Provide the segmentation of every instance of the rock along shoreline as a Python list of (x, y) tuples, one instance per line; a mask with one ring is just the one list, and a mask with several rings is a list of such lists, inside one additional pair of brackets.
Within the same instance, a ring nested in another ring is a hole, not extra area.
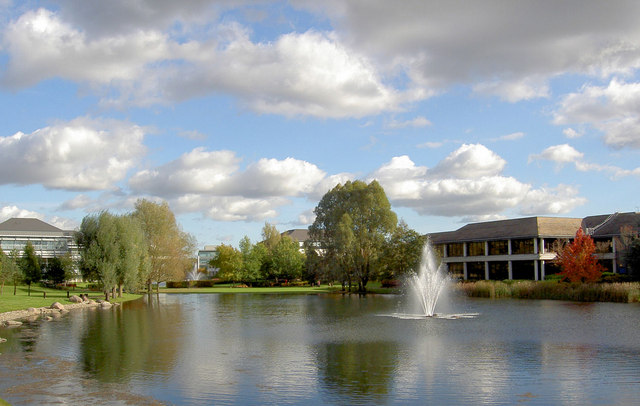
[[(8, 327), (13, 326), (18, 326), (22, 324), (22, 320), (34, 320), (38, 318), (43, 318), (47, 321), (66, 313), (71, 310), (81, 308), (93, 307), (110, 308), (119, 305), (118, 303), (112, 303), (102, 300), (95, 301), (90, 299), (88, 300), (82, 300), (79, 296), (71, 297), (72, 303), (64, 305), (58, 302), (54, 302), (51, 306), (47, 307), (31, 308), (0, 313), (0, 326)], [(73, 303), (74, 298), (77, 302)]]

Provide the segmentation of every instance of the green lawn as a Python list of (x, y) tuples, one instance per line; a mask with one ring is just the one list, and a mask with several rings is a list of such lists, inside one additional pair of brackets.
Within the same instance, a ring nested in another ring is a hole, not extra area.
[[(3, 293), (0, 297), (0, 313), (16, 310), (23, 310), (32, 307), (47, 307), (55, 302), (59, 302), (63, 304), (68, 304), (72, 303), (67, 299), (67, 291), (63, 290), (46, 288), (36, 285), (31, 285), (31, 296), (28, 296), (28, 287), (25, 285), (18, 285), (16, 295), (13, 295), (14, 285), (4, 285)], [(87, 293), (91, 299), (104, 299), (104, 295), (100, 292), (92, 291), (82, 287), (78, 287), (69, 291), (70, 295), (79, 295), (82, 293)], [(113, 302), (121, 302), (135, 299), (141, 297), (141, 295), (123, 294), (123, 298), (116, 298)], [(46, 292), (46, 298), (43, 296)]]
[(9, 403), (0, 398), (0, 406), (12, 406)]

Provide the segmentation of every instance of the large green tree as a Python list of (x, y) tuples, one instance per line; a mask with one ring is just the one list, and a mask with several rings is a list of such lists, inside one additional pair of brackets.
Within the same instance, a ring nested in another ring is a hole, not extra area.
[(297, 279), (301, 277), (306, 255), (300, 252), (299, 243), (287, 236), (283, 236), (274, 247), (272, 251), (272, 274), (276, 279)]
[(210, 265), (218, 269), (218, 273), (219, 277), (236, 282), (242, 281), (243, 257), (241, 252), (232, 246), (230, 245), (221, 244), (216, 249), (215, 257), (210, 261)]
[(252, 244), (248, 236), (244, 236), (241, 240), (239, 244), (240, 251), (242, 255), (242, 280), (245, 282), (252, 283), (262, 278), (261, 271), (263, 262), (268, 256), (268, 251), (263, 243)]
[(389, 202), (383, 189), (376, 180), (368, 184), (361, 181), (350, 181), (342, 185), (338, 185), (324, 195), (314, 211), (316, 218), (313, 224), (309, 228), (311, 239), (321, 243), (321, 248), (330, 261), (340, 266), (345, 280), (356, 279), (359, 291), (366, 291), (366, 286), (379, 262), (385, 242), (397, 225), (397, 216), (392, 210)]
[(35, 253), (35, 249), (32, 243), (28, 241), (24, 249), (21, 263), (23, 271), (24, 279), (28, 286), (28, 294), (30, 297), (30, 290), (31, 284), (35, 282), (39, 282), (42, 278), (42, 271), (39, 258)]
[(384, 253), (381, 260), (381, 268), (380, 279), (395, 279), (407, 274), (411, 271), (417, 271), (420, 263), (423, 249), (426, 242), (426, 237), (420, 234), (408, 226), (402, 219), (396, 228), (389, 238), (385, 245)]
[(635, 236), (631, 241), (626, 251), (625, 256), (625, 261), (629, 270), (629, 274), (635, 279), (640, 279), (640, 237)]
[[(16, 262), (17, 252), (14, 252), (14, 256), (6, 255), (0, 248), (0, 295), (2, 295), (5, 283), (10, 282), (17, 286), (17, 281), (21, 279), (22, 277), (21, 269)], [(14, 287), (14, 295), (15, 293), (15, 286)]]
[(141, 199), (136, 202), (133, 215), (140, 220), (148, 245), (149, 262), (150, 266), (147, 281), (148, 291), (151, 291), (152, 282), (161, 282), (171, 280), (182, 280), (193, 264), (192, 260), (195, 249), (195, 240), (193, 236), (182, 231), (177, 223), (174, 215), (166, 202), (155, 203), (145, 199)]

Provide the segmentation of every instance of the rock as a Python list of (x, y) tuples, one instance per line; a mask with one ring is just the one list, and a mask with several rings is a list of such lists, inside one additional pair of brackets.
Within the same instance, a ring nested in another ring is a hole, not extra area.
[(112, 306), (112, 304), (110, 302), (104, 301), (100, 303), (100, 306), (103, 308), (111, 308)]
[(83, 299), (76, 295), (72, 295), (71, 297), (70, 295), (69, 301), (71, 301), (73, 303), (82, 303), (83, 301)]
[(8, 342), (7, 341), (7, 339), (3, 338), (0, 337), (0, 343)]
[(96, 305), (96, 301), (95, 301), (91, 299), (88, 300), (84, 303), (86, 303), (90, 305)]
[(43, 319), (46, 321), (52, 321), (53, 319), (53, 317), (49, 316), (45, 316)]
[(54, 302), (50, 307), (51, 309), (64, 310), (64, 305), (58, 302)]
[(35, 308), (31, 307), (27, 309), (27, 312), (30, 314), (34, 314), (38, 312), (39, 311)]
[(15, 320), (8, 320), (4, 322), (7, 327), (17, 326), (21, 326), (23, 323), (19, 321)]

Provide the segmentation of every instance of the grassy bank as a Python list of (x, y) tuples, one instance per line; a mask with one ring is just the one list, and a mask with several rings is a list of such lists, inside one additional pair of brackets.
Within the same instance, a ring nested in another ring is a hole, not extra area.
[[(16, 295), (13, 295), (14, 285), (4, 285), (3, 293), (0, 297), (0, 313), (17, 310), (23, 310), (32, 307), (36, 308), (41, 307), (47, 307), (56, 302), (67, 304), (71, 303), (67, 297), (67, 290), (46, 288), (34, 285), (31, 286), (31, 296), (28, 295), (28, 286), (17, 285)], [(78, 287), (73, 290), (68, 291), (70, 295), (88, 294), (91, 299), (104, 299), (104, 295), (100, 292), (92, 291), (82, 287)], [(123, 294), (122, 298), (115, 297), (111, 302), (121, 302), (135, 299), (141, 297), (141, 295), (127, 294)]]
[(456, 289), (471, 297), (530, 299), (545, 299), (590, 302), (616, 302), (623, 303), (640, 302), (640, 283), (636, 282), (630, 283), (608, 283), (592, 284), (570, 283), (551, 281), (479, 281), (475, 282), (464, 282), (456, 284)]
[[(174, 293), (266, 293), (287, 293), (306, 294), (329, 293), (341, 293), (341, 285), (301, 286), (277, 287), (241, 287), (230, 284), (221, 284), (210, 287), (173, 288), (160, 288), (159, 292), (171, 294)], [(367, 285), (367, 292), (370, 293), (388, 294), (397, 292), (397, 289), (387, 288), (382, 288), (379, 282), (372, 282)], [(357, 293), (354, 289), (351, 293)]]

